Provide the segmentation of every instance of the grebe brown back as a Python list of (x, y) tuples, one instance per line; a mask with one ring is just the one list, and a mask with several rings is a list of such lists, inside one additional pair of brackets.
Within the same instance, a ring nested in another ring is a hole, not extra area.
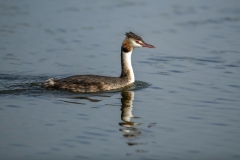
[(55, 79), (51, 78), (45, 81), (43, 85), (44, 87), (48, 89), (49, 88), (58, 89), (75, 92), (99, 92), (112, 90), (121, 88), (126, 86), (132, 84), (135, 80), (134, 74), (131, 62), (131, 57), (133, 49), (136, 48), (146, 47), (149, 48), (155, 48), (154, 46), (149, 44), (145, 43), (141, 37), (131, 32), (127, 33), (126, 32), (126, 37), (124, 40), (122, 44), (121, 51), (121, 63), (122, 71), (120, 77), (113, 77), (94, 75), (78, 75), (65, 78), (61, 79)]

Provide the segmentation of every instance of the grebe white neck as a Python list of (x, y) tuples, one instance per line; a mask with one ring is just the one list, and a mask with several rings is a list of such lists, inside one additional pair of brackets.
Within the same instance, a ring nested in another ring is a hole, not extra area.
[(127, 52), (122, 51), (122, 56), (121, 54), (122, 58), (121, 56), (122, 60), (122, 75), (120, 76), (125, 76), (129, 79), (129, 83), (133, 83), (135, 80), (134, 74), (132, 66), (131, 59), (132, 52), (134, 50), (130, 50), (132, 51)]

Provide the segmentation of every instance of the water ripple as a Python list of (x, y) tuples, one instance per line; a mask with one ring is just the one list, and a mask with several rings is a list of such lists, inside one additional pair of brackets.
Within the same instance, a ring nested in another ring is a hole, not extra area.
[[(42, 82), (43, 82), (50, 77), (46, 76), (28, 76), (16, 75), (4, 74), (0, 74), (0, 96), (13, 95), (20, 95), (37, 96), (41, 96), (51, 94), (51, 95), (62, 96), (66, 97), (67, 95), (70, 99), (70, 97), (74, 99), (84, 99), (93, 102), (97, 102), (102, 101), (98, 99), (94, 99), (84, 96), (75, 96), (80, 94), (57, 90), (45, 90), (42, 86)], [(149, 87), (151, 85), (148, 83), (140, 81), (136, 81), (136, 82), (130, 85), (120, 89), (104, 92), (105, 93), (111, 93), (124, 91), (129, 90), (137, 90)], [(76, 102), (64, 101), (65, 102), (71, 103), (75, 103)]]

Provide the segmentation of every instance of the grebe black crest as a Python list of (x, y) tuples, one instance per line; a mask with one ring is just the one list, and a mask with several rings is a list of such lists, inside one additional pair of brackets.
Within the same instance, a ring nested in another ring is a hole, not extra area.
[(131, 58), (132, 52), (134, 48), (139, 48), (144, 47), (151, 48), (155, 48), (154, 46), (149, 44), (145, 43), (141, 37), (137, 35), (132, 32), (128, 32), (127, 34), (126, 32), (126, 37), (122, 43), (121, 52), (121, 67), (122, 71), (120, 76), (118, 77), (101, 76), (97, 75), (78, 75), (65, 78), (61, 79), (55, 79), (51, 78), (45, 81), (43, 85), (46, 88), (58, 89), (75, 92), (100, 92), (118, 89), (129, 85), (133, 83), (135, 80), (134, 74), (131, 62)]

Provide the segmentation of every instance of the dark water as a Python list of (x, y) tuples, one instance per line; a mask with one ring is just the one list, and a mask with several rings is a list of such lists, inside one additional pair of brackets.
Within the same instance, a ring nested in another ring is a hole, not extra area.
[[(240, 30), (240, 4), (239, 0), (187, 1), (86, 1), (24, 1), (0, 1), (0, 135), (0, 159), (152, 159), (192, 159), (240, 159)], [(112, 92), (88, 94), (76, 94), (60, 91), (43, 89), (40, 83), (51, 77), (59, 78), (79, 74), (94, 74), (112, 76), (118, 76), (120, 72), (120, 45), (124, 38), (124, 33), (129, 31), (139, 34), (148, 43), (154, 45), (157, 49), (136, 49), (133, 54), (132, 62), (137, 83), (131, 88)]]

